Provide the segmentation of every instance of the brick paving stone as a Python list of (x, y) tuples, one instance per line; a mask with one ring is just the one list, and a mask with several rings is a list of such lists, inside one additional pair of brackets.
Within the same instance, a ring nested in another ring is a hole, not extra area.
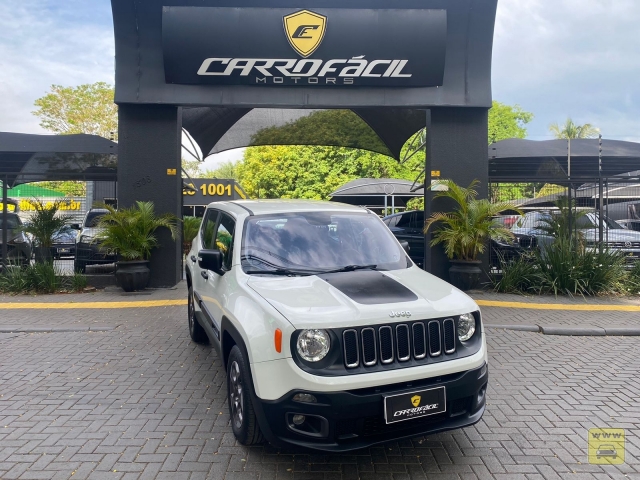
[[(230, 428), (226, 402), (225, 376), (215, 351), (189, 342), (184, 307), (160, 307), (147, 309), (92, 310), (0, 310), (0, 325), (44, 327), (100, 324), (120, 327), (112, 331), (0, 334), (0, 479), (206, 479), (307, 480), (356, 479), (396, 480), (413, 479), (640, 479), (640, 341), (631, 337), (555, 337), (525, 332), (489, 330), (490, 376), (487, 411), (481, 423), (467, 429), (396, 442), (344, 454), (327, 454), (298, 449), (277, 449), (269, 445), (246, 448), (236, 443)], [(624, 312), (584, 312), (483, 308), (484, 322), (497, 324), (640, 325), (640, 314)], [(588, 464), (586, 449), (587, 429), (593, 427), (625, 427), (627, 436), (626, 465), (604, 467)], [(185, 298), (184, 285), (175, 290), (157, 290), (135, 299), (116, 292), (42, 297), (11, 297), (10, 301), (33, 302), (153, 300)], [(482, 293), (475, 298), (527, 301), (536, 299)], [(572, 304), (585, 300), (547, 298), (544, 302)], [(633, 303), (637, 300), (598, 299), (598, 303)]]

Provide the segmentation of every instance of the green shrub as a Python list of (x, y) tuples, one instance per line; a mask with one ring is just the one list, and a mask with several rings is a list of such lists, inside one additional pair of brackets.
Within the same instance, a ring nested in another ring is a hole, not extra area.
[(61, 278), (51, 262), (45, 263), (35, 263), (24, 268), (19, 268), (13, 267), (8, 269), (0, 275), (0, 292), (5, 293), (54, 293), (60, 290), (62, 285)]
[(552, 244), (531, 256), (525, 256), (515, 261), (501, 262), (502, 277), (494, 282), (495, 291), (504, 292), (541, 293), (559, 295), (572, 295), (591, 296), (589, 295), (628, 293), (630, 288), (634, 288), (632, 278), (633, 274), (628, 271), (624, 254), (618, 251), (608, 250), (590, 250), (580, 247), (579, 243), (560, 237)]
[(501, 266), (502, 274), (493, 276), (492, 279), (495, 291), (502, 293), (523, 293), (533, 291), (540, 287), (541, 281), (534, 255), (524, 255), (519, 258), (510, 260), (506, 260), (500, 255), (499, 260)]
[(9, 266), (0, 276), (0, 293), (24, 293), (30, 291), (30, 279), (26, 269), (21, 268), (17, 266)]
[(640, 261), (636, 261), (632, 269), (628, 272), (627, 291), (632, 294), (640, 294)]
[(87, 287), (88, 283), (87, 278), (83, 273), (76, 272), (71, 276), (65, 277), (65, 283), (67, 288), (72, 291), (79, 292), (83, 291)]

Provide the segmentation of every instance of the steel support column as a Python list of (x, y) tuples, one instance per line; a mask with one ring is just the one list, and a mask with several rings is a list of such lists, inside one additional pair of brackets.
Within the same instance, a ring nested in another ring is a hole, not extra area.
[[(125, 104), (119, 106), (118, 185), (117, 191), (119, 208), (132, 206), (136, 201), (153, 201), (156, 214), (171, 213), (182, 219), (181, 140), (181, 109), (175, 106), (135, 105)], [(182, 257), (181, 238), (172, 241), (170, 234), (165, 228), (157, 232), (160, 246), (153, 251), (150, 261), (152, 287), (168, 287), (176, 285), (182, 279)]]
[[(426, 177), (425, 184), (428, 189), (431, 183), (431, 170), (441, 171), (441, 179), (449, 179), (464, 187), (468, 186), (473, 180), (479, 180), (478, 193), (480, 198), (488, 198), (488, 108), (433, 108), (427, 115)], [(438, 277), (449, 280), (448, 272), (450, 265), (441, 246), (429, 248), (430, 234), (425, 237), (425, 269)], [(445, 199), (432, 200), (433, 193), (425, 189), (425, 217), (430, 216), (431, 212), (450, 211), (456, 206)], [(483, 270), (489, 271), (489, 252), (487, 248), (486, 254), (482, 256)]]

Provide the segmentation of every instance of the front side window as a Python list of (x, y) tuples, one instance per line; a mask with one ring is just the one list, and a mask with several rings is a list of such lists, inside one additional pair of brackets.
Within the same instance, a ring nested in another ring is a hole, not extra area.
[(235, 226), (235, 222), (232, 218), (225, 214), (222, 213), (216, 235), (215, 248), (222, 252), (223, 256), (223, 265), (226, 269), (230, 269), (232, 264), (233, 242)]
[(248, 218), (242, 241), (242, 265), (245, 272), (257, 273), (264, 271), (292, 270), (312, 273), (320, 273), (337, 269), (359, 267), (386, 270), (404, 269), (408, 267), (406, 255), (389, 230), (376, 216), (364, 213), (338, 213), (310, 212), (302, 213), (257, 216)]
[(208, 210), (205, 215), (201, 228), (201, 240), (203, 248), (208, 250), (215, 249), (214, 238), (214, 233), (218, 218), (219, 212), (215, 210)]

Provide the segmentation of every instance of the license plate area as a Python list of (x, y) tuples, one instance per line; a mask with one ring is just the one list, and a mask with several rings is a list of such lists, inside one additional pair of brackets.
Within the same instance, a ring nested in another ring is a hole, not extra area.
[(438, 414), (446, 412), (446, 394), (445, 387), (438, 387), (414, 392), (384, 397), (384, 411), (386, 424), (390, 424)]

